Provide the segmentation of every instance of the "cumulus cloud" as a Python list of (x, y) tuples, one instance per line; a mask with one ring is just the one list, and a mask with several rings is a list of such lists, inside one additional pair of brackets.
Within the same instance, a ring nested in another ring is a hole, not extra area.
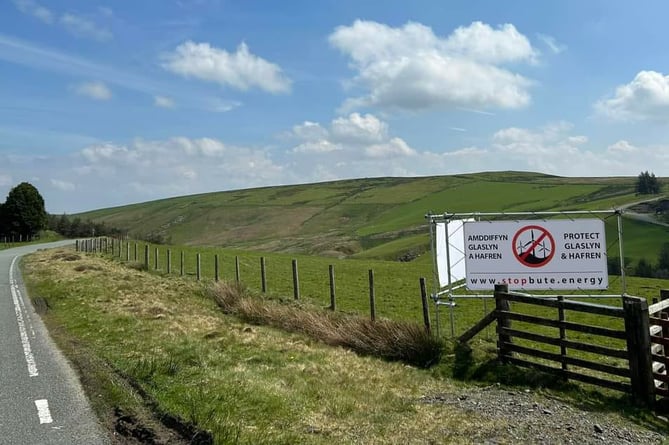
[(388, 125), (371, 114), (361, 115), (358, 113), (353, 113), (346, 117), (340, 117), (332, 121), (331, 130), (333, 138), (340, 142), (361, 143), (361, 144), (379, 142), (387, 139)]
[(639, 149), (631, 144), (625, 140), (620, 140), (615, 143), (608, 146), (606, 151), (613, 154), (619, 154), (634, 153), (639, 151)]
[(85, 82), (77, 85), (73, 87), (74, 92), (77, 94), (88, 97), (92, 99), (99, 100), (103, 101), (111, 99), (112, 93), (108, 86), (104, 82), (94, 81), (92, 82)]
[(480, 22), (475, 22), (468, 26), (458, 28), (448, 37), (437, 36), (430, 27), (418, 23), (410, 22), (398, 28), (371, 21), (356, 20), (351, 26), (339, 26), (329, 37), (330, 44), (350, 58), (350, 67), (357, 73), (350, 85), (366, 90), (368, 94), (348, 99), (342, 109), (375, 106), (383, 108), (417, 110), (435, 107), (456, 107), (513, 109), (527, 106), (530, 101), (529, 89), (533, 82), (510, 69), (506, 65), (523, 63), (532, 64), (538, 59), (538, 52), (533, 48), (528, 39), (511, 24), (505, 24), (495, 28)]
[(351, 113), (349, 116), (334, 118), (327, 129), (318, 123), (306, 121), (302, 124), (294, 126), (292, 130), (292, 136), (302, 142), (291, 149), (295, 153), (327, 153), (345, 151), (354, 158), (374, 158), (411, 156), (416, 152), (405, 141), (397, 137), (391, 138), (388, 134), (388, 124), (371, 114)]
[(165, 140), (150, 140), (138, 139), (127, 145), (121, 145), (109, 143), (89, 146), (80, 151), (76, 156), (78, 167), (75, 172), (82, 181), (108, 177), (118, 177), (133, 178), (136, 183), (147, 183), (152, 190), (174, 193), (174, 186), (169, 178), (179, 178), (190, 181), (201, 179), (194, 187), (189, 186), (183, 190), (190, 193), (237, 186), (264, 185), (273, 180), (278, 180), (282, 167), (274, 164), (265, 151), (242, 147), (230, 146), (217, 139), (211, 138), (197, 138), (176, 137)]
[[(498, 163), (498, 170), (514, 170), (533, 171), (566, 176), (624, 176), (635, 175), (635, 172), (648, 170), (650, 165), (660, 168), (669, 164), (669, 147), (657, 146), (637, 147), (624, 140), (619, 141), (604, 149), (588, 146), (590, 140), (584, 135), (573, 134), (573, 126), (565, 122), (558, 122), (534, 129), (512, 127), (499, 130), (492, 136), (490, 154), (490, 159), (496, 159)], [(657, 175), (668, 175), (669, 171), (656, 170)]]
[(408, 156), (412, 156), (416, 154), (415, 150), (408, 146), (406, 142), (400, 138), (393, 138), (388, 141), (380, 144), (375, 144), (365, 147), (365, 153), (368, 157), (375, 158), (403, 157)]
[(212, 46), (208, 43), (197, 43), (188, 41), (176, 47), (174, 51), (163, 56), (163, 67), (169, 71), (187, 78), (195, 78), (243, 91), (256, 88), (275, 94), (289, 92), (291, 88), (291, 82), (283, 73), (279, 66), (251, 53), (246, 43), (241, 43), (235, 52), (229, 52)]
[(640, 71), (631, 82), (617, 87), (614, 94), (610, 97), (602, 99), (595, 104), (595, 109), (600, 114), (615, 120), (632, 120), (669, 121), (669, 76), (655, 71)]
[(161, 108), (166, 108), (171, 109), (175, 108), (175, 104), (173, 100), (174, 99), (169, 98), (169, 97), (157, 95), (158, 96), (154, 96), (154, 105)]

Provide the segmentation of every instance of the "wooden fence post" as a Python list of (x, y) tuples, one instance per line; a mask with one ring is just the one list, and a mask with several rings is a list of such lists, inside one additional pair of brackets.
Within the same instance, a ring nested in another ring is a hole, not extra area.
[(150, 253), (149, 248), (150, 250), (149, 244), (145, 245), (145, 250), (144, 255), (145, 253), (144, 264), (147, 271), (151, 269), (149, 269), (150, 257)]
[(158, 270), (159, 268), (159, 248), (157, 247), (155, 247), (154, 254), (154, 270)]
[[(567, 349), (563, 342), (560, 347), (562, 361), (561, 362), (561, 368), (564, 372), (568, 370), (568, 366), (566, 362)], [(564, 307), (560, 304), (558, 307), (558, 319), (561, 323), (565, 321), (565, 316)], [(566, 330), (563, 326), (559, 326), (559, 336), (562, 343), (566, 338)], [(556, 300), (560, 303), (564, 302), (564, 296), (558, 296)]]
[(336, 311), (336, 305), (335, 282), (335, 274), (334, 265), (329, 265), (329, 277), (330, 299), (330, 308), (332, 311)]
[[(75, 245), (75, 251), (78, 252), (80, 251), (80, 244), (79, 240), (76, 240)], [(5, 239), (6, 241), (6, 238)]]
[(240, 268), (239, 257), (237, 256), (235, 256), (235, 278), (237, 283), (241, 282), (240, 281)]
[(375, 295), (374, 282), (374, 273), (372, 269), (368, 270), (369, 284), (369, 288), (370, 310), (370, 317), (372, 321), (376, 321)]
[(130, 242), (126, 242), (126, 261), (129, 262), (130, 260)]
[(219, 280), (219, 255), (217, 254), (216, 253), (214, 257), (215, 263), (215, 281), (218, 282)]
[(171, 249), (167, 249), (167, 255), (166, 264), (167, 274), (169, 275), (171, 272)]
[(632, 389), (632, 395), (635, 402), (646, 407), (652, 407), (655, 402), (655, 395), (652, 365), (648, 305), (646, 300), (638, 297), (624, 296), (623, 301), (625, 328), (627, 336), (627, 349), (629, 356), (630, 377)]
[(511, 321), (502, 315), (502, 311), (510, 312), (510, 302), (504, 297), (508, 292), (508, 285), (500, 284), (496, 284), (494, 288), (494, 294), (497, 317), (497, 321), (498, 343), (497, 341), (498, 358), (501, 363), (506, 363), (506, 358), (511, 356), (511, 351), (509, 351), (506, 345), (511, 343), (511, 337), (508, 335), (503, 333), (502, 328), (511, 328)]
[(420, 283), (421, 299), (422, 303), (423, 315), (423, 319), (426, 332), (429, 336), (432, 333), (430, 319), (428, 301), (427, 297), (426, 282), (425, 278), (421, 277), (419, 281)]
[(138, 245), (136, 241), (134, 244), (134, 261), (138, 261)]
[(265, 259), (264, 257), (260, 257), (261, 277), (261, 288), (263, 293), (266, 293), (267, 291), (266, 274)]
[(299, 283), (298, 266), (297, 261), (296, 259), (292, 259), (292, 272), (293, 282), (294, 298), (295, 300), (299, 300), (300, 296)]
[(197, 281), (200, 281), (201, 279), (201, 255), (202, 254), (198, 253), (196, 255), (196, 273)]
[(181, 251), (180, 254), (180, 276), (184, 276), (185, 270), (184, 262), (185, 264), (185, 256), (184, 251)]

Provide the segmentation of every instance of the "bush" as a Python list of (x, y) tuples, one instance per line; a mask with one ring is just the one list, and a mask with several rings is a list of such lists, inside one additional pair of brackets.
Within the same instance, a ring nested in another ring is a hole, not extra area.
[(292, 332), (299, 332), (333, 346), (342, 346), (361, 354), (375, 356), (394, 361), (401, 361), (419, 367), (426, 368), (438, 363), (442, 355), (443, 342), (425, 331), (421, 325), (404, 322), (386, 320), (372, 321), (366, 318), (316, 310), (294, 305), (283, 304), (267, 300), (254, 296), (242, 285), (220, 282), (213, 285), (210, 289), (212, 297), (225, 313), (233, 315), (253, 324), (265, 324)]

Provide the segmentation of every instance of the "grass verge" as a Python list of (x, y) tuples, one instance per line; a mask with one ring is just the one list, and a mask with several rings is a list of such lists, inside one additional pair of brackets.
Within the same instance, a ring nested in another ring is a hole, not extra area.
[(177, 277), (163, 277), (130, 268), (101, 257), (85, 256), (75, 259), (65, 250), (39, 252), (25, 260), (25, 274), (31, 295), (38, 297), (48, 309), (44, 316), (51, 327), (64, 332), (55, 336), (62, 347), (64, 339), (70, 342), (64, 349), (85, 375), (92, 367), (86, 364), (87, 357), (95, 357), (97, 374), (89, 377), (95, 383), (88, 393), (98, 413), (119, 410), (131, 416), (140, 417), (146, 400), (125, 382), (132, 381), (155, 403), (155, 409), (179, 418), (209, 432), (215, 444), (350, 443), (410, 443), (443, 442), (466, 443), (494, 434), (501, 427), (484, 418), (450, 407), (422, 404), (420, 398), (427, 394), (453, 391), (454, 387), (448, 381), (435, 380), (429, 372), (399, 363), (356, 354), (344, 348), (333, 348), (302, 334), (289, 333), (270, 327), (253, 325), (223, 313), (200, 283)]
[[(357, 354), (345, 348), (329, 346), (301, 332), (291, 333), (270, 326), (250, 324), (238, 308), (235, 316), (226, 315), (211, 297), (207, 285), (185, 278), (148, 273), (101, 256), (73, 254), (71, 250), (41, 251), (25, 259), (24, 268), (30, 294), (41, 302), (37, 306), (47, 310), (44, 316), (61, 346), (79, 369), (97, 413), (110, 417), (114, 428), (122, 418), (130, 421), (137, 435), (147, 434), (143, 421), (157, 423), (156, 415), (176, 419), (201, 431), (216, 444), (438, 443), (513, 443), (508, 424), (452, 404), (430, 404), (423, 402), (435, 394), (457, 394), (463, 384), (450, 380), (455, 364), (469, 359), (460, 352), (460, 357), (446, 356), (442, 363), (428, 370)], [(463, 376), (478, 374), (489, 381), (508, 371), (485, 365), (491, 345), (475, 348), (478, 355), (463, 372)], [(595, 408), (618, 420), (616, 399), (590, 396), (600, 402)], [(624, 414), (651, 428), (659, 428), (648, 412)], [(561, 396), (576, 401), (580, 394), (565, 392)], [(516, 380), (524, 384), (522, 377), (516, 371)], [(542, 379), (533, 380), (539, 389)], [(239, 303), (227, 307), (239, 308)]]

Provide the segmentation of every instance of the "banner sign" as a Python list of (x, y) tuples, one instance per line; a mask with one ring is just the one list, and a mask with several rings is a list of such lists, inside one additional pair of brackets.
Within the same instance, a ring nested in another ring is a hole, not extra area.
[(436, 257), (438, 278), (440, 287), (443, 288), (449, 285), (465, 279), (466, 274), (464, 256), (464, 235), (463, 224), (467, 221), (475, 221), (472, 219), (465, 220), (457, 219), (446, 222), (441, 222), (436, 224)]
[(546, 290), (551, 289), (584, 289), (599, 290), (608, 288), (608, 273), (604, 222), (599, 219), (574, 219), (576, 220), (464, 222), (466, 279), (467, 287), (472, 290), (493, 290), (495, 284), (507, 284), (510, 289)]

